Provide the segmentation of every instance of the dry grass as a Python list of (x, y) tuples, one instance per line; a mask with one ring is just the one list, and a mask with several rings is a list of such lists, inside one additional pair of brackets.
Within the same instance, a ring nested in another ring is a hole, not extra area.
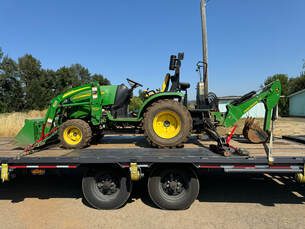
[[(18, 112), (12, 113), (8, 113), (0, 114), (0, 137), (15, 137), (22, 127), (23, 127), (25, 119), (29, 119), (42, 118), (45, 116), (47, 110), (42, 111), (32, 111), (25, 113)], [(304, 135), (305, 131), (305, 118), (279, 118), (275, 123), (275, 127), (274, 132), (275, 136), (280, 137), (283, 135)], [(245, 119), (241, 119), (236, 122), (237, 128), (234, 134), (242, 134), (242, 130), (244, 126)], [(233, 127), (229, 128), (219, 127), (218, 130), (220, 134), (224, 136), (232, 131)], [(263, 128), (263, 119), (259, 118), (255, 120)]]
[(25, 119), (30, 119), (41, 118), (45, 116), (47, 110), (43, 111), (34, 111), (36, 110), (25, 113), (18, 112), (12, 113), (8, 113), (0, 114), (0, 136), (3, 137), (12, 137), (16, 136), (19, 131), (20, 131), (24, 124)]
[[(274, 123), (274, 136), (279, 137), (281, 137), (285, 135), (304, 135), (305, 133), (305, 118), (285, 117), (279, 117)], [(235, 134), (240, 134), (241, 136), (244, 125), (245, 119), (241, 119), (236, 122), (237, 128), (235, 132)], [(229, 133), (233, 128), (233, 127), (228, 128), (220, 127), (217, 130), (219, 131), (221, 135), (225, 135)], [(264, 124), (264, 119), (260, 118), (256, 118), (256, 124), (257, 122), (262, 129)]]

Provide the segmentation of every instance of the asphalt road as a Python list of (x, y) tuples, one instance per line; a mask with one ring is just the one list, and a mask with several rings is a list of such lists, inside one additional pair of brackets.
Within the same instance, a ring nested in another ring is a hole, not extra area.
[(305, 228), (305, 207), (304, 203), (305, 187), (295, 182), (287, 176), (273, 177), (266, 175), (233, 175), (209, 174), (201, 177), (201, 189), (198, 198), (189, 210), (181, 211), (168, 211), (158, 209), (149, 198), (144, 181), (136, 184), (130, 200), (126, 205), (117, 210), (96, 210), (90, 207), (82, 197), (81, 188), (81, 177), (74, 173), (73, 174), (20, 177), (7, 183), (0, 184), (0, 216), (1, 228), (82, 228), (176, 228), (276, 228)]

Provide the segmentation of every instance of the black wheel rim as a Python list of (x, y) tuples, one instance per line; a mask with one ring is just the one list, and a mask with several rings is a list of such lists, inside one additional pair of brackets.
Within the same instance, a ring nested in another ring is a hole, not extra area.
[(105, 197), (109, 197), (114, 195), (118, 193), (119, 189), (119, 179), (115, 176), (111, 174), (102, 174), (96, 177), (96, 185), (100, 193)]
[(176, 197), (180, 196), (181, 194), (182, 196), (185, 191), (185, 182), (183, 178), (180, 174), (172, 172), (170, 172), (161, 178), (161, 188), (164, 193), (169, 196)]

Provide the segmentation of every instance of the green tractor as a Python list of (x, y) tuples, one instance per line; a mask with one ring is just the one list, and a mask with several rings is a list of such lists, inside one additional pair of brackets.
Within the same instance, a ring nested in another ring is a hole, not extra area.
[[(16, 146), (26, 147), (25, 151), (30, 151), (34, 148), (44, 145), (50, 139), (59, 138), (62, 146), (66, 148), (84, 148), (96, 139), (100, 139), (106, 133), (144, 133), (149, 143), (154, 147), (167, 148), (182, 147), (192, 132), (200, 135), (205, 133), (217, 142), (216, 151), (227, 155), (231, 154), (232, 148), (227, 140), (216, 131), (218, 126), (232, 127), (245, 114), (259, 102), (263, 102), (265, 106), (265, 120), (263, 129), (254, 123), (253, 118), (247, 121), (243, 131), (245, 138), (254, 143), (264, 143), (270, 138), (270, 123), (281, 93), (281, 85), (279, 80), (275, 81), (261, 89), (248, 93), (227, 105), (227, 113), (218, 112), (218, 100), (216, 95), (211, 92), (205, 93), (206, 87), (201, 76), (197, 89), (197, 96), (195, 109), (187, 109), (187, 90), (191, 84), (180, 82), (180, 73), (181, 61), (184, 57), (184, 53), (179, 53), (177, 58), (174, 54), (170, 58), (169, 70), (174, 70), (173, 76), (167, 72), (161, 90), (145, 90), (146, 99), (138, 111), (129, 111), (128, 107), (135, 88), (142, 85), (127, 78), (130, 88), (123, 84), (102, 86), (95, 82), (72, 89), (58, 96), (51, 101), (45, 119), (26, 120), (24, 126), (15, 138)], [(201, 75), (200, 68), (207, 69), (200, 61), (197, 65), (197, 70)]]
[(191, 85), (179, 82), (181, 61), (184, 57), (183, 53), (179, 53), (178, 57), (172, 55), (170, 59), (170, 64), (169, 69), (174, 71), (174, 75), (166, 74), (161, 90), (145, 90), (146, 98), (143, 104), (138, 111), (128, 111), (128, 107), (133, 94), (133, 89), (143, 85), (127, 78), (130, 88), (123, 84), (119, 85), (113, 85), (101, 86), (97, 83), (91, 83), (74, 88), (58, 96), (51, 101), (46, 115), (44, 119), (26, 120), (25, 125), (15, 138), (16, 145), (31, 148), (42, 145), (53, 136), (57, 134), (63, 147), (68, 148), (82, 148), (88, 145), (93, 139), (101, 137), (104, 133), (111, 132), (119, 133), (120, 132), (144, 133), (148, 141), (151, 145), (163, 148), (177, 147), (182, 146), (191, 132), (192, 128), (192, 119), (190, 113), (186, 108), (187, 96), (186, 90)]

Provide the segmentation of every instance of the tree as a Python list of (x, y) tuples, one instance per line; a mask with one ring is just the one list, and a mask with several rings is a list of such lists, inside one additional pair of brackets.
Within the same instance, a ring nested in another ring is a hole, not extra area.
[(133, 97), (132, 98), (129, 105), (129, 111), (134, 111), (139, 110), (143, 103), (143, 102), (139, 97), (135, 96)]
[(23, 87), (24, 99), (24, 109), (29, 110), (33, 109), (38, 110), (44, 109), (43, 99), (42, 96), (44, 93), (44, 91), (41, 85), (42, 80), (41, 75), (41, 64), (39, 60), (35, 59), (32, 55), (28, 54), (27, 54), (22, 57), (18, 59), (18, 69), (21, 81)]
[(11, 112), (21, 110), (23, 106), (22, 96), (23, 96), (21, 85), (20, 81), (18, 77), (18, 70), (16, 62), (7, 56), (5, 56), (2, 60), (3, 54), (1, 47), (0, 50), (0, 112)]
[(56, 73), (55, 71), (48, 69), (46, 70), (42, 69), (40, 79), (41, 77), (40, 87), (44, 88), (43, 89), (43, 93), (41, 97), (42, 107), (43, 107), (42, 109), (47, 107), (49, 103), (54, 97), (58, 95), (56, 89), (57, 84)]
[(272, 76), (267, 78), (264, 83), (265, 86), (278, 79), (280, 80), (282, 87), (282, 91), (281, 95), (285, 97), (280, 98), (279, 105), (278, 103), (279, 111), (279, 115), (282, 116), (288, 116), (289, 112), (289, 104), (287, 96), (289, 95), (289, 83), (288, 76), (285, 74), (276, 74)]
[(29, 54), (27, 54), (19, 58), (17, 63), (12, 59), (5, 55), (0, 47), (0, 113), (7, 112), (30, 110), (34, 109), (41, 110), (46, 108), (51, 100), (56, 96), (64, 93), (68, 90), (81, 85), (96, 81), (103, 85), (109, 85), (110, 81), (101, 74), (95, 74), (91, 75), (88, 69), (79, 64), (73, 64), (69, 67), (64, 66), (55, 71), (50, 69), (42, 69), (40, 61)]
[(146, 93), (142, 90), (140, 88), (138, 94), (139, 92), (139, 96), (138, 97), (143, 101), (146, 99), (145, 94)]
[(305, 71), (303, 72), (301, 72), (299, 76), (294, 78), (290, 78), (289, 83), (289, 94), (291, 94), (301, 90), (305, 89)]
[(1, 60), (4, 54), (1, 47), (0, 48), (0, 60)]
[(91, 75), (87, 68), (85, 68), (79, 64), (74, 64), (76, 65), (72, 65), (69, 67), (62, 67), (56, 71), (56, 87), (55, 94), (61, 94), (70, 89), (78, 86), (92, 82), (99, 82), (100, 85), (110, 85), (110, 81), (102, 75), (100, 74), (95, 74)]
[(91, 78), (90, 73), (88, 69), (79, 64), (73, 64), (70, 66), (70, 70), (71, 72), (74, 76), (76, 80), (74, 83), (75, 86), (79, 86), (83, 84), (86, 84), (91, 82)]
[(93, 74), (92, 76), (92, 80), (93, 82), (97, 82), (101, 85), (109, 85), (111, 84), (109, 80), (106, 78), (102, 76), (104, 75), (100, 74)]
[(71, 69), (65, 66), (60, 68), (55, 72), (56, 76), (56, 88), (55, 93), (56, 95), (61, 94), (70, 89), (74, 87), (78, 86), (78, 81), (75, 75)]

